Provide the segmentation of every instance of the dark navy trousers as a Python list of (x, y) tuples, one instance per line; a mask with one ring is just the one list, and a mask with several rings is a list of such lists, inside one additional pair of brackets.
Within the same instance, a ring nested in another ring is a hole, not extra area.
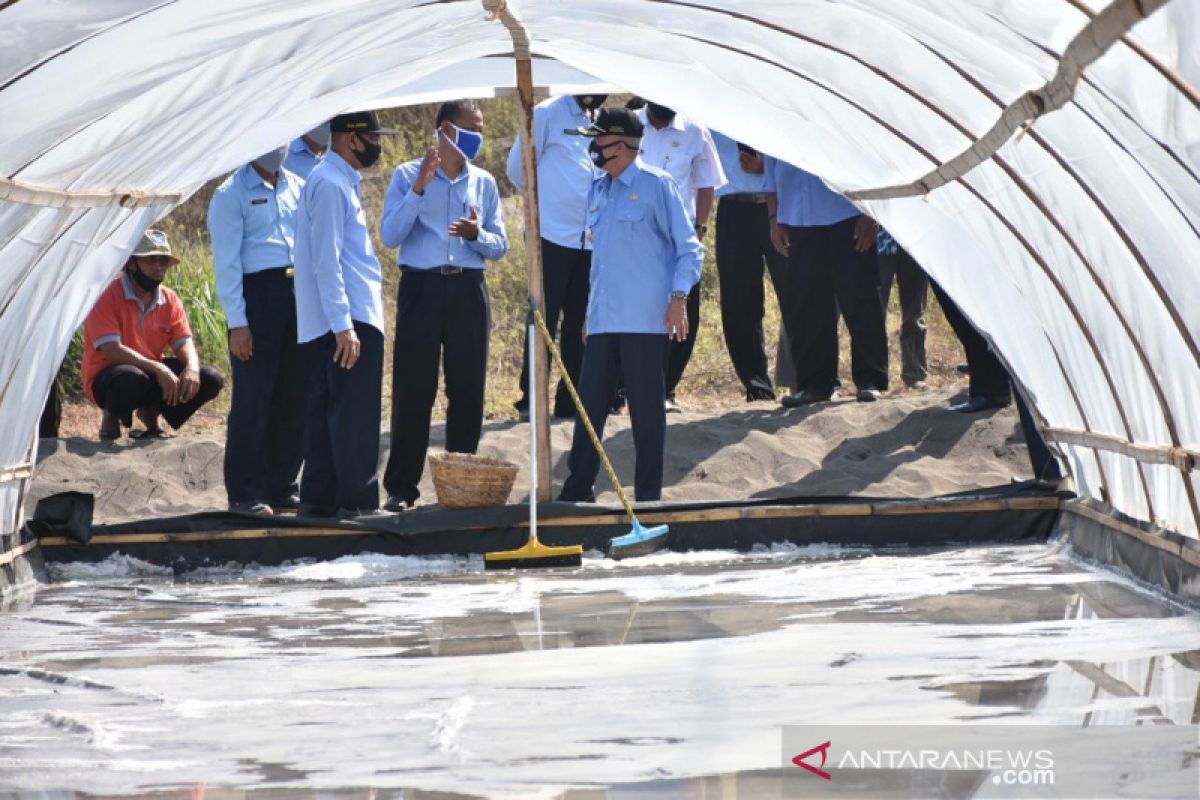
[(384, 341), (383, 332), (355, 320), (354, 328), (361, 343), (360, 358), (348, 371), (333, 361), (337, 341), (332, 333), (327, 333), (308, 345), (312, 378), (309, 384), (308, 413), (306, 432), (307, 445), (301, 485), (301, 500), (310, 512), (331, 515), (340, 510), (371, 511), (379, 508), (378, 471)]
[[(584, 351), (579, 390), (586, 411), (601, 439), (613, 397), (619, 385), (624, 384), (631, 421), (636, 454), (635, 477), (635, 496), (638, 501), (653, 501), (661, 499), (663, 476), (666, 419), (663, 401), (669, 340), (665, 334), (640, 334), (606, 333), (589, 336)], [(600, 467), (599, 458), (583, 424), (577, 418), (568, 463), (570, 473), (558, 498), (567, 501), (591, 501), (594, 497), (594, 483)]]
[(297, 344), (294, 286), (285, 269), (273, 269), (243, 276), (243, 294), (253, 346), (253, 356), (246, 362), (230, 355), (233, 384), (224, 466), (224, 476), (229, 502), (271, 502), (288, 498), (298, 491), (298, 478), (303, 458), (309, 364), (303, 345)]

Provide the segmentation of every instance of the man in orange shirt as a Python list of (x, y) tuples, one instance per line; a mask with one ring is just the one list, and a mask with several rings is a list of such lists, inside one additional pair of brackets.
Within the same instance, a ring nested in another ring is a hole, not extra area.
[[(176, 292), (160, 285), (168, 269), (178, 262), (163, 231), (148, 229), (129, 258), (121, 275), (104, 291), (86, 321), (82, 377), (87, 394), (104, 412), (99, 434), (101, 440), (115, 440), (121, 435), (121, 425), (131, 427), (135, 410), (146, 429), (145, 435), (161, 435), (159, 415), (175, 430), (221, 391), (225, 379), (215, 368), (200, 365), (185, 309)], [(175, 357), (162, 357), (168, 347)]]

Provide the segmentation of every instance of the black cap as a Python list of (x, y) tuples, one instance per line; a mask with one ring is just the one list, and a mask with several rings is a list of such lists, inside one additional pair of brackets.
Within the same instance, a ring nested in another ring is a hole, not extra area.
[(385, 135), (393, 135), (398, 133), (397, 129), (381, 127), (376, 111), (364, 111), (343, 114), (333, 117), (330, 121), (330, 128), (332, 132), (367, 133)]
[(579, 128), (569, 132), (582, 136), (593, 137), (613, 135), (637, 138), (642, 138), (644, 126), (640, 119), (634, 112), (621, 108), (602, 108), (597, 115), (596, 120), (589, 126)]

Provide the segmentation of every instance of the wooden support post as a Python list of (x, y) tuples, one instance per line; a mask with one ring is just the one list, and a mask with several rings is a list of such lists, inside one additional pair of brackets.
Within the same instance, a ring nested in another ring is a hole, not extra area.
[[(517, 88), (522, 111), (522, 156), (525, 187), (525, 235), (529, 282), (529, 294), (544, 311), (544, 300), (536, 154), (533, 132), (533, 116), (534, 100), (531, 59), (519, 57), (516, 61)], [(549, 403), (547, 358), (539, 357), (531, 368), (535, 370), (537, 398), (531, 398), (538, 406), (536, 430), (530, 434), (537, 437), (537, 494), (539, 502), (552, 500), (550, 428), (551, 409)], [(539, 354), (544, 352), (543, 347), (536, 347), (533, 352)]]

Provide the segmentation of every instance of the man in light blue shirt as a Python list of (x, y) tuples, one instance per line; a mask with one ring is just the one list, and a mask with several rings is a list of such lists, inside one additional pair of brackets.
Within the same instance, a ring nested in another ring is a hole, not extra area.
[(331, 136), (330, 123), (327, 121), (292, 141), (288, 149), (288, 153), (284, 167), (305, 180), (321, 160), (328, 149)]
[(785, 408), (832, 400), (838, 383), (838, 312), (845, 318), (851, 339), (852, 373), (860, 403), (878, 400), (888, 385), (888, 355), (884, 311), (878, 291), (879, 274), (875, 248), (878, 225), (842, 196), (828, 188), (819, 177), (769, 156), (764, 162), (768, 211), (771, 221), (771, 239), (777, 250), (788, 257), (787, 291), (780, 299), (796, 373), (797, 391), (781, 400)]
[[(599, 176), (587, 152), (588, 140), (572, 133), (590, 123), (608, 95), (579, 95), (554, 98), (535, 107), (533, 123), (537, 164), (544, 295), (543, 309), (551, 335), (558, 334), (560, 350), (569, 377), (577, 384), (583, 352), (582, 329), (586, 314), (592, 245), (586, 241), (587, 203), (593, 180)], [(522, 136), (518, 135), (507, 160), (507, 176), (518, 189), (525, 190), (522, 151)], [(528, 342), (523, 347), (519, 400), (514, 404), (522, 420), (527, 419), (528, 397)], [(555, 418), (574, 418), (574, 405), (564, 382), (559, 380), (552, 412)]]
[[(638, 500), (649, 501), (661, 499), (666, 420), (663, 402), (669, 342), (686, 340), (689, 328), (687, 297), (699, 279), (704, 255), (681, 193), (668, 173), (645, 165), (637, 158), (644, 124), (627, 109), (602, 109), (595, 122), (581, 133), (593, 139), (589, 148), (595, 164), (607, 174), (594, 184), (588, 223), (594, 245), (585, 347), (579, 390), (587, 414), (601, 437), (617, 385), (623, 381), (631, 416), (636, 455), (635, 494)], [(568, 461), (570, 472), (560, 495), (561, 501), (592, 501), (599, 461), (584, 425), (577, 420)]]
[(787, 261), (771, 244), (763, 154), (714, 130), (713, 138), (728, 182), (715, 191), (718, 198), (715, 251), (720, 288), (720, 304), (725, 342), (736, 373), (745, 388), (746, 401), (776, 400), (775, 390), (770, 378), (762, 323), (765, 311), (764, 262), (778, 297), (783, 297), (786, 289)]
[(303, 181), (282, 166), (288, 148), (277, 148), (236, 171), (215, 191), (207, 211), (218, 293), (227, 318), (233, 385), (224, 461), (224, 477), (230, 510), (260, 513), (297, 508), (298, 477), (303, 458), (304, 411), (300, 399), (306, 397), (307, 363), (296, 336), (296, 315), (292, 273), (296, 215)]
[(310, 175), (300, 199), (296, 238), (296, 293), (298, 341), (309, 343), (312, 378), (309, 388), (306, 454), (301, 491), (301, 515), (355, 517), (379, 510), (378, 468), (384, 335), (381, 267), (372, 244), (360, 196), (361, 172), (376, 163), (382, 151), (381, 137), (397, 131), (382, 127), (374, 112), (354, 112), (331, 119), (332, 148)]
[(388, 511), (399, 511), (416, 503), (427, 451), (432, 410), (437, 394), (439, 364), (444, 371), (447, 400), (446, 449), (451, 452), (475, 453), (482, 430), (491, 312), (484, 272), (487, 260), (501, 259), (509, 250), (496, 179), (470, 162), (483, 146), (483, 116), (473, 101), (464, 100), (444, 102), (437, 115), (437, 144), (429, 148), (424, 157), (401, 165), (394, 172), (385, 200), (380, 233), (385, 246), (399, 248), (400, 285), (398, 290), (393, 369), (391, 446), (384, 476)]

